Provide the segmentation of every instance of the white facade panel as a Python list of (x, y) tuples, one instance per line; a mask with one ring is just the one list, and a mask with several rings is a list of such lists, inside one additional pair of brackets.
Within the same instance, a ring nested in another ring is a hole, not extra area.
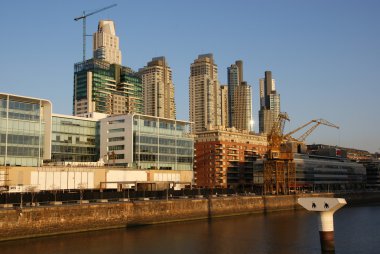
[(180, 174), (174, 173), (154, 173), (153, 179), (155, 180), (153, 181), (170, 181), (179, 182), (180, 180)]
[(68, 175), (68, 189), (74, 189), (75, 187), (75, 179), (74, 181), (75, 177), (75, 173), (73, 172), (69, 172)]
[(87, 183), (87, 188), (91, 189), (95, 188), (94, 185), (94, 173), (92, 172), (88, 172), (87, 175), (88, 176)]
[(75, 172), (74, 181), (74, 189), (78, 189), (82, 183), (82, 173), (80, 172)]
[[(107, 174), (107, 182), (113, 182), (132, 181), (139, 181), (137, 182), (147, 181), (147, 172), (145, 171), (122, 170), (121, 170), (110, 170)], [(107, 184), (107, 188), (117, 188), (117, 184)]]
[(47, 172), (45, 173), (46, 175), (46, 187), (44, 187), (48, 190), (56, 189), (58, 187), (54, 186), (54, 177), (53, 172)]
[(53, 188), (58, 189), (62, 189), (61, 184), (61, 172), (53, 172), (53, 186), (56, 186)]
[(68, 172), (61, 172), (60, 177), (61, 175), (60, 179), (60, 183), (61, 189), (68, 189)]
[(79, 189), (81, 184), (83, 188), (95, 188), (95, 181), (94, 183), (95, 176), (95, 172), (82, 172), (50, 171), (30, 171), (30, 186), (37, 187), (38, 190), (69, 189)]
[(40, 190), (46, 190), (46, 174), (43, 173), (45, 172), (38, 172), (38, 180), (37, 185), (39, 186)]
[(39, 190), (40, 188), (41, 187), (37, 185), (39, 185), (38, 182), (38, 172), (36, 171), (32, 171), (31, 174), (31, 179), (30, 184), (33, 185), (38, 186)]

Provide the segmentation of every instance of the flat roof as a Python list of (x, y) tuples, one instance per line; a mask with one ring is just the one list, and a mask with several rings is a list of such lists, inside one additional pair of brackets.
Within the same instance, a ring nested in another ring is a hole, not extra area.
[(128, 114), (113, 115), (106, 117), (108, 118), (103, 118), (106, 119), (116, 117), (128, 116), (132, 116), (133, 117), (138, 116), (144, 118), (148, 118), (162, 120), (166, 121), (177, 122), (189, 124), (193, 124), (193, 122), (182, 120), (173, 119), (161, 117), (154, 116), (141, 114), (135, 113), (130, 113)]
[(26, 102), (39, 101), (47, 102), (48, 103), (51, 105), (52, 105), (51, 101), (46, 99), (37, 98), (24, 96), (17, 95), (6, 93), (0, 93), (0, 97), (8, 97), (20, 99)]
[(71, 119), (80, 120), (85, 120), (92, 121), (96, 122), (100, 120), (96, 119), (90, 118), (75, 116), (69, 115), (57, 114), (53, 113), (52, 116), (53, 117), (58, 117)]

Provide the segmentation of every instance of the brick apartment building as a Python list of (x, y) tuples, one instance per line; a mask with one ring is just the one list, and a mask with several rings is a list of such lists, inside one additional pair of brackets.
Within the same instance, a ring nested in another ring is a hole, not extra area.
[(194, 164), (195, 180), (198, 187), (213, 188), (238, 188), (243, 186), (252, 185), (253, 181), (253, 163), (258, 157), (262, 157), (266, 152), (267, 148), (267, 139), (265, 135), (253, 134), (246, 131), (238, 131), (233, 128), (225, 129), (220, 128), (197, 133), (195, 140), (195, 160)]

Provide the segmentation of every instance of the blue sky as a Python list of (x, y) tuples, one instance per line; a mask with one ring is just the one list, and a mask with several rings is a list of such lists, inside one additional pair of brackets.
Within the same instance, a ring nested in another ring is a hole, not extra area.
[[(219, 79), (222, 85), (226, 83), (226, 68), (236, 60), (243, 59), (245, 80), (253, 86), (253, 108), (257, 131), (258, 127), (258, 81), (266, 70), (271, 70), (276, 81), (277, 90), (281, 95), (281, 109), (290, 115), (291, 120), (286, 129), (291, 130), (312, 119), (323, 118), (340, 126), (340, 130), (321, 126), (307, 139), (307, 143), (322, 143), (364, 149), (374, 152), (380, 152), (380, 121), (379, 110), (380, 86), (378, 77), (380, 73), (380, 0), (321, 0), (317, 1), (295, 0), (236, 0), (232, 1), (216, 0), (203, 0), (181, 1), (176, 0), (112, 1), (99, 0), (33, 1), (5, 0), (0, 2), (1, 33), (0, 38), (0, 92), (50, 99), (53, 103), (55, 113), (72, 114), (73, 64), (82, 60), (82, 23), (72, 20), (84, 10), (91, 11), (115, 3), (119, 6), (87, 18), (87, 33), (91, 34), (96, 30), (99, 19), (114, 19), (123, 57), (123, 64), (136, 70), (146, 64), (152, 57), (165, 56), (172, 69), (176, 92), (177, 119), (188, 120), (188, 82), (190, 65), (199, 54), (213, 53), (219, 69)], [(87, 56), (91, 56), (92, 38), (88, 37)]]

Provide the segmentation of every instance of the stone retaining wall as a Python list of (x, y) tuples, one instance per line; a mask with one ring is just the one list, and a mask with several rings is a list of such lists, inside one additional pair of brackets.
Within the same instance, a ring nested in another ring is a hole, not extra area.
[[(0, 241), (14, 239), (66, 233), (105, 229), (150, 224), (189, 220), (202, 219), (243, 214), (269, 212), (273, 211), (298, 209), (297, 198), (301, 196), (323, 196), (332, 197), (334, 194), (324, 194), (322, 195), (314, 194), (302, 195), (276, 196), (239, 196), (215, 197), (196, 199), (179, 199), (142, 201), (111, 203), (92, 203), (69, 205), (43, 206), (36, 207), (0, 209)], [(339, 195), (354, 203), (358, 200), (364, 200), (366, 196), (368, 201), (380, 201), (380, 192), (369, 196), (366, 194), (352, 194), (349, 196)]]

